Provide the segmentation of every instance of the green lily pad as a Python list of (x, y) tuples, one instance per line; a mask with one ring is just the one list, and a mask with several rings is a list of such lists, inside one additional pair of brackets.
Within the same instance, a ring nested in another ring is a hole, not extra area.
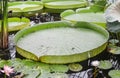
[(24, 78), (35, 78), (41, 74), (39, 69), (30, 69), (29, 67), (29, 71), (26, 67), (26, 69), (24, 69), (23, 68), (22, 73), (25, 74)]
[[(8, 30), (9, 32), (13, 31), (17, 31), (29, 26), (30, 26), (30, 20), (27, 18), (20, 18), (22, 19), (15, 17), (11, 18), (8, 18)], [(0, 24), (1, 26), (1, 22), (0, 20)], [(1, 32), (1, 28), (0, 30)]]
[(107, 1), (105, 0), (97, 0), (97, 2), (96, 0), (94, 4), (90, 6), (90, 9), (95, 12), (104, 12), (104, 11), (106, 7)]
[(4, 67), (4, 65), (10, 65), (10, 63), (8, 61), (4, 60), (0, 60), (0, 68)]
[(108, 73), (111, 78), (120, 78), (120, 70), (110, 70), (112, 71), (108, 71), (110, 72)]
[(79, 64), (75, 63), (71, 63), (73, 64), (69, 64), (68, 66), (71, 71), (76, 72), (81, 71), (83, 67)]
[(109, 40), (110, 43), (114, 45), (120, 42), (118, 41), (120, 40), (114, 39)]
[(60, 13), (67, 9), (74, 9), (78, 8), (85, 7), (88, 5), (87, 1), (83, 0), (63, 0), (65, 1), (61, 0), (56, 0), (58, 1), (52, 0), (41, 0), (44, 4), (44, 8), (45, 6), (44, 10), (45, 12), (56, 13)]
[(69, 78), (69, 76), (67, 74), (63, 73), (41, 73), (41, 75), (37, 78)]
[(110, 53), (115, 54), (120, 54), (120, 47), (118, 46), (113, 45), (109, 45), (108, 48)]
[[(0, 60), (0, 68), (4, 67), (4, 65), (11, 66), (9, 67), (14, 67), (14, 71), (21, 72), (24, 76), (24, 78), (59, 78), (57, 77), (62, 78), (68, 78), (68, 75), (64, 73), (68, 71), (68, 69), (67, 65), (58, 65), (54, 64), (56, 65), (52, 64), (52, 65), (39, 62), (33, 61), (34, 60), (24, 59), (22, 60), (18, 58), (14, 58), (16, 59), (6, 60)], [(50, 73), (53, 72), (55, 73)]]
[(63, 0), (59, 1), (55, 1), (46, 3), (44, 3), (46, 8), (58, 9), (62, 9), (75, 8), (83, 7), (87, 6), (87, 2), (83, 0), (79, 1), (81, 0), (76, 1), (78, 0), (73, 1), (75, 0), (72, 1), (72, 0), (67, 1), (69, 0), (61, 1)]
[[(15, 58), (17, 59), (7, 60), (1, 60), (0, 62), (0, 66), (1, 68), (5, 66), (3, 65), (11, 66), (9, 67), (14, 67), (14, 70), (18, 72), (20, 72), (25, 75), (24, 78), (35, 78), (41, 74), (41, 68), (35, 66), (35, 63), (37, 64), (37, 63), (33, 61), (31, 60), (23, 60), (19, 59)], [(32, 63), (31, 64), (31, 62), (32, 62)], [(27, 64), (26, 65), (26, 63), (27, 63)], [(34, 65), (34, 66), (33, 67), (33, 65)]]
[(65, 65), (59, 65), (55, 64), (57, 65), (50, 65), (51, 72), (64, 73), (68, 71), (68, 67)]
[[(70, 22), (62, 21), (58, 21), (56, 22), (49, 22), (37, 25), (32, 27), (26, 28), (18, 32), (15, 36), (15, 40), (17, 52), (23, 56), (27, 58), (32, 59), (37, 61), (41, 61), (47, 63), (51, 63), (60, 64), (77, 62), (85, 60), (91, 57), (95, 56), (103, 51), (106, 47), (106, 43), (109, 37), (108, 32), (103, 28), (94, 24), (89, 23), (85, 22), (78, 22), (75, 24), (71, 24)], [(88, 51), (90, 55), (88, 58)], [(97, 40), (94, 40), (95, 39)]]
[(100, 65), (98, 65), (98, 68), (103, 69), (110, 69), (112, 67), (112, 63), (110, 61), (104, 60), (105, 61), (100, 61)]
[(12, 11), (12, 13), (13, 11), (12, 16), (19, 16), (23, 14), (24, 16), (25, 14), (23, 13), (27, 13), (28, 15), (32, 15), (36, 13), (34, 12), (40, 12), (43, 8), (43, 3), (40, 1), (21, 1), (17, 2), (9, 2), (8, 5), (8, 11)]
[[(92, 12), (88, 11), (90, 12), (86, 12), (84, 13), (83, 11), (83, 13), (79, 11), (79, 13), (75, 13), (73, 14), (74, 13), (69, 14), (68, 11), (65, 11), (60, 14), (62, 15), (60, 15), (62, 20), (65, 20), (73, 22), (81, 21), (90, 22), (96, 24), (97, 24), (104, 27), (105, 29), (106, 27), (106, 21), (104, 17), (104, 14), (102, 13), (96, 13)], [(78, 10), (76, 11), (78, 12)], [(66, 16), (63, 16), (64, 15)]]
[(75, 11), (71, 10), (66, 10), (59, 15), (62, 17), (63, 17), (73, 14), (75, 14)]
[(86, 13), (95, 12), (91, 10), (90, 7), (86, 7), (84, 8), (80, 8), (76, 9), (76, 13)]

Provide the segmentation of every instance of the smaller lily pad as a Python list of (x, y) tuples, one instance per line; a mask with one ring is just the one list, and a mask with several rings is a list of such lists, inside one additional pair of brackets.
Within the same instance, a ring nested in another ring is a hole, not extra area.
[(83, 67), (79, 64), (75, 63), (71, 63), (73, 64), (69, 64), (68, 66), (71, 71), (76, 72), (81, 71)]
[(103, 61), (104, 60), (100, 61), (100, 65), (99, 63), (98, 68), (103, 69), (110, 69), (112, 67), (112, 63), (109, 61), (105, 60)]
[(87, 7), (83, 8), (80, 8), (76, 9), (76, 13), (87, 13), (94, 12), (89, 8), (91, 7)]
[(112, 78), (120, 78), (120, 70), (113, 70), (109, 71), (108, 75)]
[[(23, 1), (25, 2), (20, 1), (18, 2), (10, 2), (8, 5), (8, 10), (12, 10), (13, 12), (17, 12), (16, 9), (19, 9), (18, 13), (19, 12), (23, 12), (32, 11), (39, 10), (43, 8), (43, 3), (39, 1)], [(15, 8), (15, 9), (14, 10), (14, 8)]]
[(113, 39), (109, 40), (110, 43), (114, 45), (115, 44), (119, 43), (119, 40), (115, 39)]
[(25, 67), (27, 64), (27, 66), (32, 68), (36, 68), (37, 67), (36, 63), (37, 65), (37, 62), (30, 60), (23, 60), (22, 63)]
[(63, 17), (73, 14), (75, 14), (75, 11), (71, 10), (66, 10), (59, 15), (62, 17)]
[(86, 12), (82, 12), (82, 10), (78, 9), (77, 8), (76, 12), (72, 11), (73, 10), (68, 10), (67, 12), (67, 10), (62, 12), (60, 15), (61, 16), (61, 20), (66, 20), (71, 22), (75, 22), (82, 21), (93, 23), (101, 26), (105, 28), (106, 28), (106, 21), (104, 17), (104, 14), (102, 12), (98, 12), (96, 13), (89, 10), (87, 11), (86, 9)]
[(59, 65), (55, 64), (57, 65), (50, 65), (51, 72), (56, 72), (63, 73), (68, 71), (68, 67), (65, 65)]
[(26, 16), (27, 13), (28, 15), (27, 16), (35, 15), (35, 12), (39, 12), (40, 13), (42, 11), (43, 7), (43, 3), (40, 1), (16, 1), (12, 2), (9, 2), (8, 5), (8, 11), (13, 13), (9, 14), (12, 16), (22, 16), (20, 15)]
[[(24, 17), (25, 18), (11, 17), (13, 18), (8, 18), (8, 30), (9, 32), (13, 31), (17, 31), (29, 26), (30, 26), (30, 20), (29, 19)], [(0, 27), (1, 25), (1, 20), (0, 22)], [(1, 32), (1, 28), (0, 30)]]
[(113, 54), (120, 54), (120, 47), (114, 45), (110, 45), (112, 46), (109, 46), (109, 52)]
[(94, 11), (95, 12), (104, 12), (106, 4), (107, 4), (107, 0), (99, 0), (95, 1), (96, 2), (92, 5), (91, 5), (90, 9)]
[(9, 65), (9, 62), (5, 60), (1, 60), (0, 63), (0, 68), (3, 67), (5, 66), (3, 65)]
[(69, 76), (67, 74), (63, 73), (41, 73), (41, 75), (37, 78), (69, 78)]
[(40, 70), (38, 69), (29, 69), (31, 68), (27, 69), (28, 68), (24, 69), (23, 68), (22, 73), (25, 74), (24, 78), (35, 78), (40, 75)]

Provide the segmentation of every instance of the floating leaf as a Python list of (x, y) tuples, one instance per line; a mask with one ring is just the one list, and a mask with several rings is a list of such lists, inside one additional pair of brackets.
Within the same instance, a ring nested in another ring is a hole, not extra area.
[[(62, 20), (66, 20), (72, 22), (74, 22), (83, 21), (92, 23), (97, 24), (106, 28), (106, 21), (104, 17), (104, 14), (101, 12), (97, 13), (93, 12), (92, 11), (87, 9), (88, 8), (84, 9), (80, 9), (80, 8), (75, 11), (77, 12), (75, 12), (72, 10), (66, 10), (61, 13), (61, 18)], [(85, 10), (85, 11), (84, 12), (84, 10)], [(88, 11), (87, 12), (87, 10), (88, 10)]]
[(70, 70), (74, 72), (78, 72), (78, 71), (82, 70), (83, 67), (79, 64), (75, 63), (71, 63), (73, 64), (69, 64), (68, 66)]
[(105, 0), (100, 0), (96, 1), (91, 7), (90, 5), (90, 10), (92, 10), (94, 12), (104, 12), (106, 4), (107, 4), (107, 1)]
[(45, 72), (51, 72), (50, 65), (45, 63), (37, 62), (37, 64), (35, 64), (39, 67), (36, 68), (40, 68), (42, 73)]
[(0, 68), (4, 67), (4, 65), (9, 65), (10, 63), (9, 62), (5, 60), (1, 60), (0, 63)]
[(110, 61), (104, 60), (105, 61), (100, 61), (100, 65), (99, 63), (98, 68), (103, 69), (110, 69), (112, 67), (112, 63)]
[(50, 65), (51, 72), (63, 73), (68, 71), (68, 67), (65, 65)]
[(24, 68), (21, 72), (26, 75), (23, 77), (26, 78), (35, 78), (41, 74), (39, 69), (32, 69), (28, 68), (30, 69), (27, 68), (25, 70)]
[(59, 15), (62, 17), (63, 17), (73, 14), (75, 14), (75, 11), (71, 10), (66, 10)]
[[(92, 57), (100, 53), (105, 49), (107, 40), (109, 36), (107, 31), (103, 28), (97, 25), (85, 22), (76, 22), (76, 24), (71, 24), (70, 22), (62, 21), (58, 21), (56, 22), (49, 22), (30, 27), (18, 32), (15, 37), (15, 41), (17, 45), (16, 44), (17, 52), (19, 53), (23, 56), (27, 58), (32, 59), (37, 61), (41, 61), (46, 63), (63, 64), (76, 62), (86, 60), (88, 57), (88, 52), (90, 53), (90, 57)], [(94, 40), (95, 39), (97, 40)]]
[(11, 17), (12, 16), (24, 16), (35, 15), (36, 12), (41, 12), (41, 11), (43, 8), (43, 3), (40, 1), (17, 1), (19, 2), (15, 1), (13, 2), (9, 2), (8, 5), (8, 11), (12, 11)]
[(120, 78), (120, 70), (110, 70), (109, 73), (108, 73), (111, 78)]
[[(8, 18), (8, 27), (9, 25), (8, 30), (9, 32), (13, 31), (17, 31), (29, 26), (30, 26), (30, 20), (29, 19), (24, 17), (25, 18), (11, 17), (13, 18)], [(1, 26), (1, 20), (0, 22), (0, 28)], [(0, 30), (1, 32), (1, 28)]]
[(109, 46), (108, 45), (109, 52), (113, 54), (120, 54), (120, 47), (113, 45)]
[(37, 77), (39, 78), (69, 78), (69, 76), (67, 74), (63, 73), (41, 73), (41, 76)]
[(119, 40), (115, 39), (113, 39), (109, 40), (110, 43), (114, 45), (115, 44), (119, 43)]
[(37, 62), (30, 60), (23, 60), (22, 63), (25, 67), (26, 66), (33, 68), (37, 68), (37, 64), (36, 66)]
[[(57, 1), (48, 1), (47, 3), (47, 0), (44, 4), (46, 8), (57, 9), (69, 9), (72, 8), (70, 9), (76, 8), (83, 7), (87, 6), (87, 1), (83, 0), (66, 0), (62, 1), (64, 0), (61, 0)], [(45, 0), (41, 0), (43, 1)]]
[[(25, 9), (31, 8), (28, 10), (27, 11), (35, 11), (35, 10), (39, 10), (43, 8), (42, 2), (39, 1), (25, 1), (25, 2), (19, 1), (19, 2), (11, 2), (8, 4), (9, 5), (8, 10), (12, 10), (13, 12), (17, 12), (15, 9), (19, 9), (19, 11), (18, 12), (25, 12)], [(14, 9), (14, 8), (16, 8)]]
[(83, 8), (80, 8), (76, 9), (76, 13), (87, 13), (94, 12), (89, 8), (91, 7), (87, 7)]
[(63, 20), (74, 21), (74, 22), (83, 21), (92, 23), (97, 24), (101, 26), (105, 27), (106, 23), (105, 19), (104, 18), (103, 13), (95, 13), (89, 12), (91, 13), (81, 13), (77, 14), (79, 13), (69, 15), (62, 18)]

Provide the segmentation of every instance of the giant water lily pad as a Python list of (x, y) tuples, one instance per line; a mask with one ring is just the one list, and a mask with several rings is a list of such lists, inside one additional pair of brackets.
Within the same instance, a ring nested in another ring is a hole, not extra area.
[[(41, 61), (47, 63), (55, 63), (59, 64), (77, 62), (82, 61), (87, 59), (87, 58), (95, 56), (100, 53), (105, 49), (107, 40), (108, 40), (108, 33), (105, 29), (101, 27), (90, 23), (84, 22), (78, 22), (75, 24), (70, 23), (70, 22), (63, 21), (60, 21), (56, 22), (50, 22), (41, 24), (22, 30), (16, 34), (15, 39), (16, 46), (18, 53), (27, 58), (32, 59), (37, 61)], [(89, 54), (90, 56), (87, 55)]]
[[(76, 9), (76, 8), (80, 8), (80, 7), (86, 7), (88, 4), (87, 4), (87, 1), (84, 0), (64, 0), (64, 1), (63, 0), (57, 0), (56, 2), (55, 0), (42, 0), (43, 3), (44, 3), (45, 11), (49, 11), (49, 12), (52, 12), (53, 11), (53, 12), (56, 12), (57, 11), (57, 12), (62, 12), (63, 10), (66, 10), (66, 9)], [(51, 11), (51, 10), (53, 10)]]
[(72, 0), (74, 1), (68, 0), (70, 1), (57, 1), (45, 3), (45, 7), (47, 8), (60, 9), (74, 8), (77, 8), (86, 6), (86, 3), (88, 2), (81, 0), (82, 1), (78, 1), (74, 0), (76, 1)]
[[(9, 4), (8, 11), (12, 11), (12, 16), (20, 16), (20, 15), (24, 15), (25, 16), (26, 15), (27, 16), (27, 14), (29, 15), (32, 15), (35, 14), (36, 12), (40, 12), (43, 9), (43, 3), (39, 1), (19, 1), (19, 2), (9, 2), (8, 6)], [(26, 14), (26, 13), (28, 13)]]
[[(12, 18), (8, 18), (8, 30), (9, 32), (13, 31), (17, 31), (26, 27), (30, 26), (30, 20), (27, 18), (20, 18), (14, 17)], [(0, 30), (1, 32), (1, 28)], [(0, 22), (1, 23), (1, 20)], [(0, 25), (1, 25), (2, 24), (0, 24)]]
[(100, 25), (104, 27), (106, 27), (106, 21), (104, 17), (104, 15), (101, 11), (101, 13), (95, 13), (90, 10), (83, 10), (86, 12), (83, 12), (83, 11), (79, 9), (79, 11), (77, 8), (76, 13), (72, 13), (68, 12), (71, 10), (67, 10), (61, 13), (61, 15), (60, 15), (62, 20), (66, 20), (74, 22), (78, 21), (82, 21), (94, 23)]

